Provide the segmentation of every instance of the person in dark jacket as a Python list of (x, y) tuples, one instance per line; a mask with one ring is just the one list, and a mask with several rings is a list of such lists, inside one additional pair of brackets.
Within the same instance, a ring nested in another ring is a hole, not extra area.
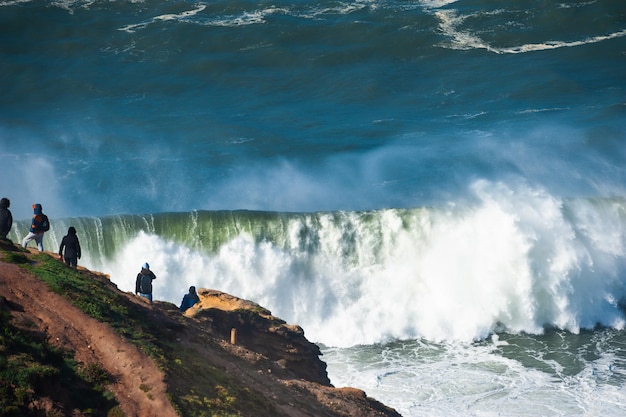
[(148, 263), (145, 263), (142, 267), (141, 271), (138, 274), (136, 280), (136, 286), (135, 293), (140, 296), (148, 299), (152, 304), (152, 281), (156, 278), (155, 274), (151, 271)]
[(66, 265), (75, 268), (77, 267), (77, 260), (81, 258), (81, 249), (78, 237), (77, 238), (76, 230), (72, 225), (68, 230), (67, 235), (63, 237), (59, 250), (59, 258), (61, 261), (65, 260)]
[(182, 300), (180, 307), (180, 311), (184, 313), (187, 310), (200, 301), (199, 296), (197, 295), (195, 286), (190, 286), (188, 294), (185, 294)]
[(35, 239), (38, 249), (42, 252), (44, 251), (43, 242), (44, 233), (49, 230), (49, 226), (50, 228), (48, 217), (43, 213), (41, 204), (33, 204), (34, 215), (31, 224), (28, 235), (23, 239), (22, 244), (23, 247), (26, 248), (29, 241)]
[(12, 215), (9, 209), (10, 205), (10, 200), (7, 198), (2, 198), (0, 201), (0, 238), (6, 240), (7, 236), (11, 229), (13, 221)]

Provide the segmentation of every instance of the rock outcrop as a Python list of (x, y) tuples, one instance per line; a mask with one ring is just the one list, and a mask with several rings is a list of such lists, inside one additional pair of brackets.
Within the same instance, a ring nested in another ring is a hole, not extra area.
[(303, 329), (297, 325), (289, 325), (283, 320), (272, 315), (270, 311), (253, 302), (241, 299), (219, 291), (201, 288), (198, 292), (201, 302), (187, 311), (187, 315), (201, 319), (210, 319), (217, 333), (226, 338), (235, 338), (234, 342), (264, 356), (273, 361), (278, 372), (292, 372), (295, 377), (329, 386), (331, 385), (326, 369), (326, 364), (319, 358), (322, 354), (318, 346), (310, 342), (305, 338)]

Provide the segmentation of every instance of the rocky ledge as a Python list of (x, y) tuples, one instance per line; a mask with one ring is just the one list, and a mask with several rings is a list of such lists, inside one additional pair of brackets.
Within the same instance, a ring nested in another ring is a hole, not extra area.
[(310, 342), (305, 338), (303, 329), (297, 325), (289, 325), (283, 320), (272, 315), (270, 311), (253, 302), (241, 299), (219, 291), (201, 288), (198, 292), (200, 302), (186, 312), (186, 315), (200, 319), (209, 319), (217, 333), (234, 344), (242, 346), (264, 356), (273, 362), (275, 372), (284, 373), (291, 372), (295, 377), (327, 386), (331, 386), (326, 369), (326, 364), (320, 360), (321, 351), (318, 346)]

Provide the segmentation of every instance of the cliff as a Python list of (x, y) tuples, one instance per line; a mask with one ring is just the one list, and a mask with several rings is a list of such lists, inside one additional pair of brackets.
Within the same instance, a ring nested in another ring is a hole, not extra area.
[(83, 269), (71, 270), (54, 258), (54, 254), (26, 251), (4, 241), (0, 246), (0, 352), (0, 416), (160, 416), (242, 416), (259, 417), (350, 416), (369, 417), (400, 416), (395, 412), (357, 389), (332, 387), (319, 348), (307, 340), (300, 326), (289, 325), (258, 304), (210, 289), (198, 289), (202, 301), (182, 315), (172, 303), (155, 301), (152, 305), (132, 294), (120, 291), (105, 275)]

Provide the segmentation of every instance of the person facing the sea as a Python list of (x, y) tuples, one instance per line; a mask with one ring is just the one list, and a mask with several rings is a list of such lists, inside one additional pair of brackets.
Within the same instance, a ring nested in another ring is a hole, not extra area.
[(152, 281), (156, 278), (155, 274), (151, 271), (148, 263), (146, 262), (142, 267), (141, 271), (138, 274), (136, 280), (136, 286), (135, 293), (140, 296), (148, 299), (151, 304), (152, 302)]
[(29, 241), (34, 239), (40, 252), (44, 252), (43, 241), (44, 233), (49, 230), (50, 226), (49, 221), (47, 216), (43, 213), (41, 204), (36, 203), (32, 206), (34, 213), (29, 231), (26, 237), (23, 239), (22, 244), (23, 248), (27, 247)]
[(200, 301), (199, 296), (197, 295), (195, 286), (191, 286), (188, 293), (184, 295), (180, 307), (180, 311), (184, 313), (187, 310)]
[(11, 229), (13, 221), (11, 211), (9, 210), (10, 204), (10, 200), (7, 198), (2, 198), (0, 201), (0, 239), (6, 240), (7, 236)]
[(61, 261), (65, 260), (65, 264), (73, 268), (77, 268), (77, 260), (81, 258), (81, 249), (78, 237), (77, 238), (76, 229), (71, 225), (68, 230), (67, 235), (63, 237), (59, 250), (59, 258)]

